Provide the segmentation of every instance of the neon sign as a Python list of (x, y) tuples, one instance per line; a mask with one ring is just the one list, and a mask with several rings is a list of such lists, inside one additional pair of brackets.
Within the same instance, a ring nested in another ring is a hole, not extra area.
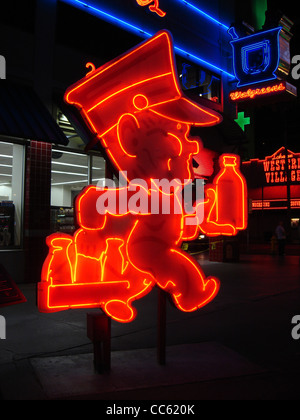
[(204, 203), (204, 221), (199, 227), (202, 233), (210, 237), (223, 235), (226, 236), (232, 236), (237, 235), (238, 231), (246, 229), (247, 225), (247, 187), (245, 179), (239, 170), (240, 158), (234, 155), (222, 155), (219, 160), (221, 171), (214, 180), (212, 185), (207, 185), (206, 189), (207, 199)]
[[(136, 0), (137, 4), (141, 6), (148, 6), (149, 4), (149, 10), (152, 12), (156, 13), (158, 16), (163, 17), (166, 15), (166, 12), (162, 11), (159, 7), (159, 0)], [(153, 3), (155, 4), (150, 4)]]
[(273, 155), (262, 160), (254, 159), (247, 162), (242, 163), (247, 166), (252, 164), (261, 167), (264, 175), (265, 185), (285, 185), (287, 182), (287, 173), (289, 173), (290, 182), (295, 184), (296, 183), (300, 183), (300, 154), (296, 154), (288, 150), (288, 156), (286, 156), (286, 152), (284, 147), (282, 147)]
[[(83, 11), (99, 17), (104, 20), (136, 35), (141, 36), (146, 38), (154, 36), (154, 31), (146, 31), (143, 25), (136, 22), (130, 18), (121, 17), (118, 12), (113, 12), (109, 11), (104, 7), (96, 7), (88, 2), (79, 0), (63, 0), (64, 2), (76, 7)], [(177, 53), (187, 59), (204, 66), (219, 74), (225, 75), (233, 80), (234, 75), (225, 70), (225, 68), (221, 68), (215, 63), (206, 60), (205, 57), (199, 55), (188, 49), (183, 48), (183, 46), (178, 44), (174, 46)], [(220, 25), (215, 19), (199, 9), (199, 13), (207, 19), (214, 21)]]
[(232, 38), (231, 44), (233, 49), (233, 55), (234, 73), (238, 81), (237, 87), (240, 87), (264, 82), (276, 79), (276, 72), (279, 66), (280, 58), (280, 45), (279, 38), (282, 27), (275, 28), (267, 31), (261, 32), (245, 37), (239, 38), (234, 28), (232, 26), (228, 31)]
[(268, 96), (272, 94), (280, 93), (286, 91), (287, 87), (285, 82), (281, 82), (281, 83), (271, 85), (263, 87), (252, 89), (251, 88), (246, 90), (238, 90), (230, 93), (230, 99), (235, 102), (245, 100), (252, 100), (257, 98), (258, 97), (263, 97)]
[[(268, 210), (283, 210), (288, 209), (288, 202), (285, 198), (284, 200), (253, 200), (252, 203), (252, 210), (263, 210), (261, 209)], [(290, 202), (290, 207), (293, 209), (300, 209), (300, 199), (291, 199)]]
[(286, 168), (286, 164), (288, 160), (288, 169), (290, 172), (291, 182), (300, 182), (300, 155), (297, 156), (290, 152), (289, 151), (288, 159), (286, 159), (286, 155), (281, 152), (286, 152), (281, 149), (271, 160), (267, 159), (263, 162), (265, 175), (267, 184), (278, 184), (287, 182)]
[[(149, 40), (98, 69), (92, 69), (87, 76), (68, 89), (64, 100), (77, 108), (94, 137), (89, 148), (100, 142), (113, 166), (123, 177), (123, 185), (117, 188), (112, 185), (100, 188), (93, 186), (86, 187), (76, 199), (75, 212), (79, 229), (72, 235), (57, 233), (47, 237), (49, 253), (43, 265), (42, 276), (38, 289), (38, 305), (41, 312), (54, 312), (67, 309), (99, 307), (114, 320), (121, 322), (131, 322), (137, 314), (132, 302), (148, 294), (155, 285), (169, 293), (176, 307), (183, 312), (192, 312), (208, 304), (218, 293), (220, 282), (216, 277), (206, 277), (201, 268), (192, 257), (180, 248), (184, 240), (197, 238), (202, 230), (209, 236), (224, 235), (231, 236), (244, 229), (247, 223), (246, 203), (247, 199), (246, 183), (239, 170), (239, 157), (234, 155), (225, 155), (220, 158), (220, 171), (212, 184), (206, 187), (205, 196), (193, 205), (194, 212), (186, 212), (181, 192), (195, 179), (192, 160), (194, 155), (201, 156), (202, 144), (199, 138), (191, 138), (189, 134), (191, 125), (209, 127), (217, 124), (222, 120), (219, 114), (194, 102), (183, 96), (177, 75), (171, 35), (164, 30)], [(167, 197), (170, 203), (169, 211), (152, 211), (151, 205), (144, 211), (132, 211), (131, 201), (150, 201), (154, 192), (158, 198), (158, 208), (162, 210), (162, 204)], [(111, 208), (102, 211), (104, 194), (107, 198), (111, 195), (117, 196), (118, 208), (126, 206), (126, 211), (121, 212)], [(166, 192), (156, 183), (157, 179), (172, 182), (174, 190)], [(136, 184), (131, 188), (133, 179)]]
[(197, 7), (193, 4), (185, 0), (177, 0), (193, 10), (193, 12), (195, 12), (204, 17), (211, 22), (217, 25), (224, 30), (228, 31), (229, 29), (229, 27), (223, 23), (219, 21), (204, 11)]
[(242, 129), (244, 131), (245, 131), (245, 127), (246, 125), (250, 125), (251, 121), (251, 118), (249, 117), (245, 117), (245, 113), (243, 112), (239, 112), (238, 114), (238, 118), (234, 120)]

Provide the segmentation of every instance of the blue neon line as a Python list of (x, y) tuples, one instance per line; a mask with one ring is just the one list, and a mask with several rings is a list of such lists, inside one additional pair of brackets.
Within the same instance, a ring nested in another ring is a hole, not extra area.
[[(265, 42), (269, 48), (269, 41), (267, 40), (265, 41), (256, 43), (249, 46), (242, 47), (241, 51), (242, 57), (242, 66), (244, 73), (250, 73), (249, 58), (248, 52), (258, 51), (265, 46)], [(256, 74), (263, 73), (269, 65), (270, 63), (270, 55), (268, 54), (264, 54), (264, 59), (263, 63), (264, 67), (265, 68), (256, 70), (250, 74), (252, 74), (252, 75)]]
[(112, 15), (97, 8), (79, 0), (71, 0), (71, 2), (74, 2), (80, 4), (80, 5), (92, 10), (101, 15), (114, 21), (118, 24), (120, 24), (128, 28), (130, 31), (139, 32), (151, 37), (153, 35), (135, 26)]
[(242, 87), (255, 84), (262, 83), (276, 79), (277, 77), (275, 73), (279, 66), (280, 60), (280, 43), (279, 39), (280, 33), (279, 28), (280, 30), (282, 29), (281, 25), (280, 27), (274, 28), (271, 29), (264, 32), (259, 32), (252, 35), (232, 40), (230, 42), (233, 46), (235, 42), (242, 40), (246, 40), (247, 41), (251, 38), (257, 38), (261, 35), (271, 32), (276, 32), (274, 31), (278, 30), (277, 39), (278, 58), (277, 61), (276, 69), (274, 72), (272, 77), (268, 78), (262, 78), (261, 80), (252, 82), (242, 83), (241, 82), (237, 74), (236, 67), (236, 63), (235, 50), (233, 47), (233, 58), (235, 78), (238, 80), (237, 87)]
[[(262, 32), (257, 32), (253, 34), (245, 36), (246, 37), (237, 38), (239, 39), (234, 39), (229, 42), (234, 43), (234, 41), (238, 41), (249, 40), (251, 38), (256, 38), (261, 36), (262, 35), (266, 34), (270, 32), (276, 32), (274, 31), (281, 29), (282, 31), (282, 26), (279, 26)], [(279, 37), (279, 34), (278, 35)]]
[[(88, 4), (80, 0), (62, 0), (69, 3), (76, 3), (79, 5), (91, 10), (109, 20), (115, 22), (118, 26), (122, 26), (126, 28), (133, 33), (137, 33), (152, 37), (154, 34), (147, 32), (140, 28), (125, 21), (102, 10)], [(218, 72), (224, 73), (231, 78), (235, 78), (234, 75), (208, 62), (203, 59), (180, 48), (175, 45), (174, 48), (176, 50), (180, 53), (191, 58), (196, 61), (201, 63), (213, 69)]]
[(210, 20), (220, 26), (227, 31), (229, 30), (229, 27), (226, 25), (220, 22), (216, 19), (209, 15), (205, 12), (197, 7), (190, 3), (185, 0), (177, 0), (184, 4), (196, 11), (204, 17)]
[(225, 74), (231, 78), (235, 78), (235, 76), (228, 72), (206, 61), (178, 47), (174, 46), (174, 49), (182, 54), (186, 55), (186, 56), (190, 57), (199, 62), (206, 65), (207, 66), (214, 69), (214, 70)]

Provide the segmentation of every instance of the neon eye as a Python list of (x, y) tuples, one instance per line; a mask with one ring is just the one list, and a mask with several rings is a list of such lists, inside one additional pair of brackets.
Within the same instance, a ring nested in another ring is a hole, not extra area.
[(182, 127), (180, 123), (178, 123), (177, 126), (177, 130), (181, 130)]

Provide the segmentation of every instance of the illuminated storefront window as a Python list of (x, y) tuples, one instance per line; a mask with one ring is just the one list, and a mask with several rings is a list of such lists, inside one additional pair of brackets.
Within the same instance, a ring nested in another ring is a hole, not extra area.
[(88, 155), (83, 153), (55, 148), (52, 150), (51, 181), (51, 231), (55, 232), (60, 231), (68, 233), (72, 233), (75, 229), (73, 207), (76, 196), (88, 185), (97, 185), (98, 182), (104, 182), (105, 170), (105, 161), (101, 156), (93, 155)]
[(4, 142), (0, 142), (0, 249), (6, 248), (19, 247), (22, 245), (23, 204), (24, 167), (25, 155), (25, 148), (23, 145)]
[(97, 185), (102, 186), (104, 185), (105, 177), (105, 161), (103, 157), (99, 156), (92, 155), (90, 158), (91, 160), (92, 173), (91, 174), (91, 180), (90, 185)]

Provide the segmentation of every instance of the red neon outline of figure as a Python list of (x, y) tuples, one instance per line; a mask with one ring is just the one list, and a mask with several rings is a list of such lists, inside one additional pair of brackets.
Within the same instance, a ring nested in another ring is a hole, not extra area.
[[(80, 228), (73, 236), (58, 234), (51, 235), (47, 240), (49, 254), (43, 266), (42, 280), (39, 284), (38, 301), (39, 309), (45, 313), (79, 307), (100, 307), (115, 320), (122, 322), (131, 322), (136, 314), (131, 302), (148, 294), (155, 284), (170, 293), (176, 306), (182, 311), (191, 312), (209, 303), (218, 294), (219, 282), (216, 278), (206, 278), (201, 269), (190, 256), (179, 249), (183, 240), (196, 238), (200, 230), (211, 236), (222, 234), (235, 235), (240, 228), (231, 223), (219, 224), (217, 218), (217, 193), (220, 174), (211, 187), (207, 188), (205, 201), (197, 204), (204, 207), (205, 220), (201, 226), (186, 227), (182, 202), (179, 214), (155, 215), (150, 212), (135, 214), (129, 211), (121, 215), (109, 211), (101, 215), (96, 210), (97, 199), (104, 193), (92, 186), (85, 188), (76, 201), (75, 210)], [(140, 185), (141, 196), (147, 201), (155, 191), (163, 199), (166, 194), (170, 199), (174, 194), (166, 193), (155, 183), (154, 179), (174, 179), (177, 175), (180, 180), (175, 189), (181, 191), (185, 184), (182, 179), (193, 179), (192, 156), (199, 153), (201, 145), (199, 139), (188, 139), (190, 125), (213, 126), (222, 120), (218, 114), (183, 97), (176, 74), (171, 35), (164, 30), (141, 45), (97, 70), (93, 69), (87, 76), (68, 90), (65, 96), (66, 102), (77, 107), (95, 137), (89, 147), (100, 141), (115, 168), (125, 176), (129, 182), (142, 172), (148, 185), (148, 191)], [(105, 189), (107, 194), (128, 194), (130, 200), (132, 196), (127, 186), (116, 190)], [(151, 159), (144, 159), (151, 147)], [(157, 148), (157, 137), (162, 140)], [(138, 162), (145, 162), (142, 169)], [(142, 132), (142, 141), (137, 140)]]
[[(226, 236), (234, 236), (239, 231), (246, 229), (248, 218), (247, 195), (247, 185), (244, 177), (239, 170), (240, 160), (239, 156), (231, 154), (222, 154), (219, 159), (221, 170), (219, 174), (215, 178), (212, 185), (208, 185), (206, 190), (207, 198), (204, 204), (204, 211), (205, 215), (204, 220), (200, 227), (201, 232), (211, 237), (223, 235)], [(239, 188), (240, 190), (241, 199), (235, 202), (228, 196), (226, 197), (219, 193), (220, 185), (219, 187), (220, 178), (222, 177), (226, 170), (225, 164), (226, 160), (231, 160), (228, 166), (230, 166), (234, 175), (230, 181), (232, 189)], [(220, 219), (224, 213), (228, 213), (232, 213), (228, 219), (222, 222)], [(233, 219), (233, 214), (234, 212), (239, 214), (239, 222)], [(233, 209), (234, 203), (236, 207)]]

